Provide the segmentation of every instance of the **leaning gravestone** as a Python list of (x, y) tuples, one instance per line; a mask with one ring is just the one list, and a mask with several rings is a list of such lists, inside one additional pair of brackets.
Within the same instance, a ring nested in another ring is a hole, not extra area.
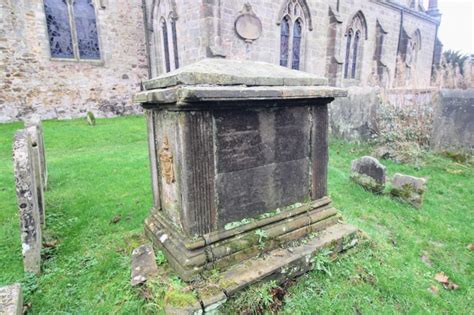
[(386, 176), (385, 174), (386, 170), (385, 166), (381, 164), (378, 160), (369, 156), (365, 156), (361, 158), (352, 161), (351, 170), (351, 179), (368, 190), (379, 193), (383, 191), (385, 187)]
[(17, 201), (19, 209), (20, 219), (22, 250), (24, 262), (24, 271), (40, 274), (41, 248), (42, 241), (41, 234), (41, 223), (37, 193), (37, 186), (35, 181), (33, 160), (31, 148), (31, 140), (26, 130), (20, 130), (15, 133), (13, 148), (13, 156)]
[(23, 315), (23, 298), (21, 286), (20, 284), (13, 284), (13, 285), (2, 287), (0, 287), (0, 315)]
[(45, 191), (47, 189), (48, 177), (48, 172), (46, 159), (46, 155), (44, 137), (44, 133), (42, 123), (39, 118), (33, 118), (28, 121), (24, 123), (26, 128), (33, 126), (36, 128), (35, 137), (40, 163), (40, 171), (43, 187)]
[(327, 195), (328, 133), (328, 104), (336, 97), (346, 96), (346, 90), (323, 86), (327, 81), (310, 74), (266, 63), (217, 59), (206, 59), (144, 83), (145, 91), (134, 97), (147, 111), (150, 161), (151, 165), (154, 205), (145, 224), (146, 233), (157, 247), (165, 253), (168, 261), (181, 278), (187, 281), (203, 279), (210, 270), (220, 270), (219, 278), (209, 291), (199, 290), (199, 311), (213, 310), (229, 296), (251, 284), (269, 277), (281, 281), (301, 274), (313, 268), (311, 257), (323, 247), (330, 247), (335, 253), (355, 244), (357, 229), (341, 222)]
[(145, 244), (133, 250), (132, 255), (131, 278), (131, 285), (136, 286), (143, 283), (157, 275), (158, 271), (155, 254), (153, 247), (149, 244)]
[(394, 196), (399, 198), (417, 208), (421, 208), (423, 201), (423, 196), (426, 189), (426, 179), (396, 173), (392, 179), (392, 183), (391, 194)]
[(36, 125), (31, 125), (25, 128), (31, 141), (31, 156), (33, 169), (33, 173), (35, 178), (36, 189), (41, 223), (44, 227), (45, 223), (45, 204), (43, 180), (43, 172), (41, 160), (41, 151), (40, 128)]

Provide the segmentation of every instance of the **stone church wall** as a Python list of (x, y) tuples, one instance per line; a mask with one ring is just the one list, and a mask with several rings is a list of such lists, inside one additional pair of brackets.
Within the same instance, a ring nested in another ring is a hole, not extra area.
[[(187, 65), (206, 57), (220, 57), (255, 60), (280, 64), (280, 27), (281, 15), (288, 0), (267, 0), (251, 1), (252, 10), (262, 23), (261, 37), (251, 43), (246, 42), (235, 33), (235, 22), (248, 0), (140, 0), (136, 1), (94, 0), (96, 11), (102, 59), (100, 63), (94, 62), (60, 61), (51, 59), (43, 4), (43, 0), (1, 0), (0, 58), (1, 83), (0, 104), (0, 122), (17, 120), (32, 114), (39, 114), (43, 119), (83, 117), (87, 111), (93, 111), (98, 117), (135, 113), (139, 110), (131, 101), (131, 96), (138, 91), (142, 80), (165, 72), (163, 42), (162, 36), (156, 28), (160, 21), (159, 7), (164, 5), (168, 20), (173, 15), (176, 26), (179, 67)], [(338, 17), (337, 53), (340, 62), (344, 62), (346, 38), (345, 33), (354, 15), (359, 12), (363, 16), (367, 26), (367, 39), (362, 40), (363, 50), (359, 57), (360, 65), (358, 79), (342, 79), (343, 65), (339, 65), (338, 80), (331, 85), (350, 87), (374, 85), (373, 78), (377, 31), (377, 22), (385, 29), (382, 59), (387, 68), (384, 87), (392, 87), (394, 83), (402, 10), (404, 28), (408, 34), (419, 28), (422, 40), (416, 70), (417, 87), (429, 86), (436, 30), (436, 22), (423, 13), (381, 1), (371, 0), (297, 0), (308, 10), (312, 23), (305, 19), (303, 30), (300, 69), (327, 78), (330, 57), (328, 52), (330, 20), (330, 12), (337, 11)], [(145, 4), (146, 16), (143, 9), (141, 4)]]
[[(1, 10), (0, 51), (1, 49), (0, 70), (2, 77), (0, 99), (0, 122), (6, 122), (20, 119), (34, 113), (44, 119), (84, 117), (86, 111), (91, 111), (100, 117), (139, 112), (139, 108), (131, 103), (131, 96), (139, 90), (140, 82), (147, 78), (147, 68), (142, 7), (139, 1), (95, 1), (102, 61), (98, 62), (59, 61), (51, 59), (44, 9), (42, 0), (0, 0)], [(100, 3), (108, 3), (103, 9)]]

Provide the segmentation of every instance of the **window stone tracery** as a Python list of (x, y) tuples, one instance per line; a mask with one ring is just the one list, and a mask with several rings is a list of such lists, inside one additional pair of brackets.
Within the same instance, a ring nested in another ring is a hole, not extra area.
[(304, 57), (303, 53), (304, 49), (304, 37), (306, 20), (309, 14), (309, 9), (305, 1), (299, 0), (288, 0), (281, 15), (281, 18), (278, 24), (280, 25), (280, 66), (289, 67), (296, 70), (300, 69), (302, 60)]
[(45, 0), (44, 5), (47, 28), (50, 47), (50, 53), (52, 58), (79, 60), (100, 60), (101, 58), (95, 8), (93, 0)]
[(362, 12), (358, 11), (351, 20), (347, 28), (346, 33), (346, 49), (344, 65), (344, 79), (360, 79), (361, 66), (362, 62), (363, 54), (363, 43), (367, 38), (367, 27), (366, 20)]

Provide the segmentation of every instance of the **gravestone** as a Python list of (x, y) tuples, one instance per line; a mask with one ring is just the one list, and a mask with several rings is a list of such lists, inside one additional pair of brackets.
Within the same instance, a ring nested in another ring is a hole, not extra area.
[(32, 127), (36, 128), (36, 134), (35, 138), (38, 152), (39, 155), (40, 165), (41, 166), (40, 171), (42, 182), (42, 184), (45, 191), (47, 189), (48, 177), (48, 172), (47, 168), (46, 155), (44, 137), (44, 133), (42, 123), (39, 118), (33, 118), (25, 122), (25, 128)]
[(201, 292), (199, 296), (203, 310), (215, 308), (229, 295), (271, 275), (275, 279), (283, 280), (300, 274), (312, 268), (311, 256), (326, 246), (337, 252), (355, 244), (356, 228), (342, 223), (327, 194), (328, 132), (328, 105), (334, 98), (346, 96), (345, 90), (325, 86), (326, 80), (310, 74), (266, 63), (217, 59), (206, 59), (143, 83), (145, 90), (134, 97), (147, 111), (149, 148), (154, 205), (145, 224), (145, 231), (155, 246), (164, 251), (168, 261), (181, 278), (187, 281), (203, 279), (209, 270), (220, 270), (219, 283), (214, 286), (221, 290), (207, 296)]
[(352, 161), (351, 170), (351, 179), (368, 190), (379, 193), (383, 191), (385, 187), (386, 176), (385, 174), (386, 170), (385, 166), (381, 164), (378, 160), (372, 157), (368, 156), (363, 157)]
[(392, 178), (392, 182), (391, 194), (410, 204), (416, 208), (420, 208), (422, 206), (424, 193), (426, 189), (426, 179), (396, 173)]
[(43, 179), (44, 178), (41, 159), (41, 151), (40, 128), (36, 125), (31, 125), (25, 128), (31, 141), (31, 150), (32, 168), (33, 174), (35, 178), (36, 189), (36, 193), (37, 197), (41, 224), (44, 226), (45, 224), (45, 205)]
[(7, 286), (0, 287), (0, 315), (23, 315), (23, 296), (21, 286), (20, 284), (15, 284)]
[(22, 249), (24, 264), (24, 271), (40, 274), (41, 250), (42, 239), (41, 234), (41, 223), (37, 193), (37, 186), (35, 180), (31, 140), (26, 130), (20, 130), (15, 133), (13, 148), (13, 156), (15, 179), (17, 200), (19, 211), (21, 233)]

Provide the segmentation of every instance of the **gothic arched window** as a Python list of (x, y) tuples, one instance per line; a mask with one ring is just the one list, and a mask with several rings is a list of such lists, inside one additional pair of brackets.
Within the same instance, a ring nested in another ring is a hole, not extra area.
[(98, 34), (95, 8), (92, 0), (45, 0), (44, 4), (50, 47), (51, 57), (55, 58), (85, 60), (101, 60), (100, 49)]
[(153, 69), (153, 73), (154, 75), (160, 72), (160, 68), (164, 72), (168, 72), (179, 68), (179, 60), (177, 38), (177, 26), (176, 24), (177, 16), (175, 12), (175, 6), (172, 0), (155, 0), (152, 13), (153, 33), (154, 35), (152, 40), (154, 47), (152, 55)]
[(300, 67), (301, 42), (302, 34), (302, 23), (300, 19), (299, 19), (295, 22), (293, 32), (293, 43), (292, 64), (292, 69), (294, 69), (298, 70)]
[(162, 20), (161, 24), (162, 36), (163, 45), (164, 57), (165, 66), (166, 72), (169, 72), (171, 69), (170, 56), (169, 45), (168, 30), (167, 25), (165, 20)]
[(294, 69), (299, 70), (300, 68), (302, 57), (304, 30), (304, 25), (306, 20), (309, 20), (309, 24), (311, 23), (309, 9), (306, 4), (306, 1), (302, 0), (287, 0), (285, 5), (281, 13), (281, 19), (278, 24), (280, 24), (280, 65)]
[(281, 24), (280, 45), (280, 65), (286, 67), (288, 66), (289, 48), (289, 32), (290, 26), (288, 17), (285, 17), (282, 22)]
[(346, 34), (347, 41), (346, 46), (345, 60), (344, 71), (344, 79), (360, 79), (361, 62), (363, 55), (363, 42), (361, 37), (365, 37), (362, 39), (367, 39), (367, 26), (365, 18), (360, 10), (352, 19), (347, 29)]

